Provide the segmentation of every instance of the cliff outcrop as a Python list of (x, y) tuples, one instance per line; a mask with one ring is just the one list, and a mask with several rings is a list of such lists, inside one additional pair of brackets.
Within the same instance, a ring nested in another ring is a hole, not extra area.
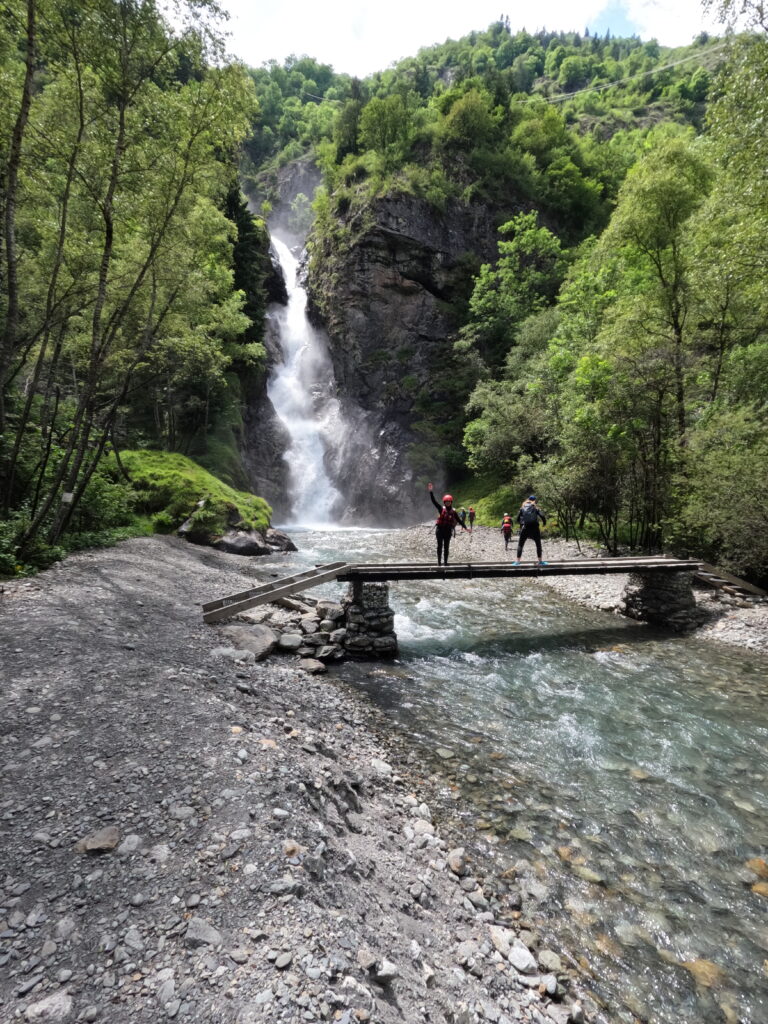
[(327, 329), (340, 400), (360, 422), (346, 450), (330, 458), (339, 486), (359, 512), (387, 521), (385, 507), (396, 497), (399, 512), (407, 518), (424, 515), (424, 496), (414, 482), (414, 471), (440, 472), (440, 458), (425, 440), (423, 422), (443, 415), (440, 406), (447, 396), (440, 392), (455, 360), (452, 344), (471, 286), (471, 277), (481, 263), (495, 259), (499, 218), (489, 207), (449, 200), (441, 211), (425, 200), (409, 195), (393, 195), (378, 200), (363, 213), (350, 218), (334, 240), (314, 238), (308, 284), (312, 313)]

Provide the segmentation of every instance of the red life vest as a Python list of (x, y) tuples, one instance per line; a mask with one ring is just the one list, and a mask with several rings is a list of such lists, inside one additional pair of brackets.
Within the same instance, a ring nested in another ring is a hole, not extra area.
[(453, 528), (458, 517), (453, 509), (449, 509), (445, 506), (443, 506), (436, 520), (436, 526), (444, 528)]
[(512, 520), (510, 516), (507, 515), (503, 517), (502, 524), (502, 529), (505, 531), (511, 531), (512, 527)]

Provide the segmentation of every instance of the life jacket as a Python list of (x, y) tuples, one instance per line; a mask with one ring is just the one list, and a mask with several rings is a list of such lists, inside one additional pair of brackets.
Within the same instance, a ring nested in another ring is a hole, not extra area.
[(458, 517), (454, 510), (443, 506), (436, 520), (436, 527), (446, 529), (453, 528)]
[(512, 518), (508, 515), (504, 515), (502, 522), (502, 530), (507, 531), (511, 531), (512, 527)]

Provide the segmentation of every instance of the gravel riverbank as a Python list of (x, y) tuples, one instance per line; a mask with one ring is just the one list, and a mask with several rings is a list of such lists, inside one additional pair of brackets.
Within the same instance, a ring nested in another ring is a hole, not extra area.
[[(442, 838), (436, 798), (440, 783), (380, 731), (376, 716), (335, 680), (311, 678), (279, 658), (247, 667), (213, 657), (219, 631), (203, 625), (196, 602), (246, 587), (259, 577), (258, 560), (244, 560), (168, 538), (142, 538), (106, 550), (81, 553), (30, 581), (5, 584), (0, 617), (3, 723), (0, 739), (0, 1020), (154, 1022), (167, 1019), (244, 1024), (272, 1022), (556, 1022), (581, 1019), (575, 972), (525, 924), (513, 865), (503, 886), (482, 876), (479, 835), (466, 852)], [(253, 694), (237, 689), (246, 680)], [(587, 1016), (598, 1011), (587, 999)]]
[[(373, 711), (333, 678), (317, 679), (297, 670), (289, 657), (243, 666), (215, 656), (220, 632), (202, 623), (198, 603), (261, 581), (259, 563), (166, 538), (141, 538), (107, 550), (80, 553), (32, 580), (6, 583), (0, 601), (0, 656), (3, 708), (0, 735), (0, 1020), (146, 1022), (170, 1019), (238, 1024), (260, 1022), (532, 1022), (603, 1020), (597, 1005), (582, 993), (575, 961), (546, 947), (526, 918), (517, 883), (530, 867), (523, 862), (484, 878), (484, 836), (462, 837), (440, 823), (441, 779), (402, 748)], [(620, 577), (557, 580), (567, 595), (599, 607), (614, 606), (621, 588)], [(504, 549), (497, 531), (480, 529), (454, 543), (454, 561), (497, 559)], [(402, 558), (433, 558), (433, 539), (428, 526), (402, 530)], [(710, 627), (712, 636), (737, 638), (736, 622), (753, 609), (729, 609)], [(571, 550), (547, 541), (545, 558), (555, 559)], [(767, 633), (761, 614), (750, 640)]]

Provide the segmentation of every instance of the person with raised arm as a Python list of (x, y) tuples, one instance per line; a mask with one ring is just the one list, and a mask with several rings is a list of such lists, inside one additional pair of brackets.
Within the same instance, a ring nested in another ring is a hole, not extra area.
[(458, 525), (464, 532), (468, 532), (461, 518), (453, 507), (453, 497), (449, 493), (443, 496), (442, 505), (434, 498), (433, 483), (428, 483), (428, 489), (432, 503), (438, 511), (438, 516), (435, 523), (435, 533), (437, 544), (437, 564), (448, 564), (450, 542)]

